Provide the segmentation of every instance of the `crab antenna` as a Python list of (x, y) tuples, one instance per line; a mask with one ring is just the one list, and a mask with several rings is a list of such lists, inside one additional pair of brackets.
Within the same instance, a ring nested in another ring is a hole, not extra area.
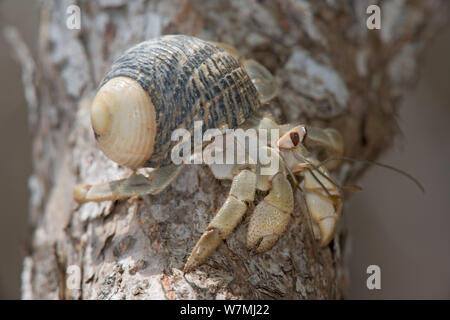
[(414, 183), (415, 183), (418, 188), (425, 194), (425, 189), (419, 181), (418, 179), (417, 179), (413, 176), (405, 171), (395, 167), (375, 161), (358, 159), (351, 158), (349, 157), (340, 156), (338, 157), (333, 157), (325, 160), (318, 165), (318, 167), (319, 167), (330, 161), (335, 160), (341, 160), (353, 162), (360, 162), (374, 165), (392, 170), (406, 177)]
[(283, 156), (280, 152), (277, 152), (278, 155), (285, 165), (285, 167), (287, 170), (289, 174), (295, 183), (297, 187), (299, 184), (297, 179), (292, 171), (286, 163), (286, 161)]

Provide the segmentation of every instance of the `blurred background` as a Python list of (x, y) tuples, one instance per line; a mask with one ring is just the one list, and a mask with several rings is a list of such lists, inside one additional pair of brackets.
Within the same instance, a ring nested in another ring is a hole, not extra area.
[[(361, 192), (355, 192), (349, 200), (344, 213), (345, 224), (349, 231), (349, 254), (346, 258), (350, 279), (347, 297), (355, 299), (450, 299), (450, 142), (450, 32), (450, 27), (441, 32), (429, 48), (420, 68), (420, 81), (405, 97), (399, 110), (398, 123), (402, 133), (394, 142), (394, 146), (378, 160), (407, 171), (419, 179), (426, 188), (426, 194), (422, 194), (410, 181), (392, 171), (375, 167), (366, 172), (359, 184), (365, 189)], [(0, 299), (20, 299), (20, 278), (26, 242), (29, 191), (27, 184), (31, 169), (31, 136), (27, 124), (27, 108), (23, 94), (20, 67), (12, 55), (12, 51), (4, 37), (3, 28), (8, 25), (16, 26), (35, 57), (36, 56), (39, 19), (38, 1), (0, 0), (0, 145), (2, 149), (0, 161), (0, 195), (2, 202), (0, 217)], [(368, 290), (366, 284), (368, 265), (378, 265), (381, 269), (381, 290)]]

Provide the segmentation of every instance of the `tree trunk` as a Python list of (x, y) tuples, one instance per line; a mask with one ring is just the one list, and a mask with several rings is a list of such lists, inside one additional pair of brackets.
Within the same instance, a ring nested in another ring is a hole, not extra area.
[[(24, 68), (24, 79), (30, 112), (30, 126), (34, 134), (33, 159), (34, 171), (29, 183), (32, 192), (30, 222), (31, 227), (29, 251), (24, 263), (22, 298), (97, 299), (331, 299), (343, 297), (347, 277), (342, 261), (343, 231), (339, 233), (332, 245), (322, 250), (316, 249), (301, 209), (303, 201), (300, 194), (296, 195), (296, 205), (289, 228), (272, 250), (258, 256), (247, 251), (245, 244), (246, 222), (242, 223), (202, 266), (190, 273), (183, 274), (182, 269), (190, 252), (228, 193), (230, 182), (216, 181), (205, 166), (191, 166), (161, 195), (115, 202), (89, 203), (79, 206), (72, 199), (72, 188), (77, 183), (84, 182), (93, 184), (128, 176), (131, 171), (108, 160), (96, 146), (89, 122), (90, 102), (103, 75), (113, 60), (135, 43), (164, 34), (183, 33), (209, 40), (225, 42), (238, 48), (244, 56), (258, 60), (273, 72), (280, 86), (280, 95), (267, 108), (282, 122), (298, 122), (337, 128), (345, 138), (345, 155), (356, 158), (373, 159), (389, 146), (397, 130), (395, 119), (397, 105), (406, 88), (416, 79), (418, 60), (431, 37), (446, 20), (449, 12), (447, 1), (381, 1), (381, 30), (366, 28), (367, 7), (375, 1), (231, 1), (182, 0), (174, 1), (141, 1), (103, 0), (78, 2), (81, 12), (81, 30), (71, 30), (66, 27), (67, 8), (73, 1), (45, 1), (42, 6), (38, 57), (35, 64), (14, 32), (9, 29), (9, 37), (13, 42)], [(362, 164), (344, 164), (338, 173), (339, 181), (344, 183), (364, 169)]]

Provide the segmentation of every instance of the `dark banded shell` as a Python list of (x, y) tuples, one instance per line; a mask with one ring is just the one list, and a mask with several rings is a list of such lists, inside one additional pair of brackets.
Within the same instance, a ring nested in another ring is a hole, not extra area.
[(228, 52), (211, 43), (192, 37), (180, 35), (170, 35), (143, 42), (131, 48), (115, 61), (101, 83), (100, 88), (114, 77), (125, 76), (136, 80), (149, 95), (156, 111), (156, 120), (157, 128), (153, 153), (143, 166), (150, 167), (160, 167), (170, 164), (170, 151), (177, 142), (171, 141), (172, 132), (178, 128), (184, 128), (193, 133), (193, 127), (194, 121), (203, 120), (203, 131), (212, 128), (235, 128), (244, 122), (250, 114), (260, 107), (260, 103), (256, 89), (242, 65)]

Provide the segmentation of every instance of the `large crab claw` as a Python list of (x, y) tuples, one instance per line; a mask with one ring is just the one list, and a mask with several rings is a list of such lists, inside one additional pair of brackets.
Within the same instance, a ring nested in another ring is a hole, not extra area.
[(284, 173), (279, 173), (272, 178), (272, 187), (270, 193), (266, 196), (262, 202), (258, 204), (250, 219), (247, 234), (247, 246), (250, 250), (254, 250), (259, 253), (264, 252), (272, 248), (278, 239), (285, 231), (290, 220), (290, 216), (293, 210), (294, 204), (292, 188)]

